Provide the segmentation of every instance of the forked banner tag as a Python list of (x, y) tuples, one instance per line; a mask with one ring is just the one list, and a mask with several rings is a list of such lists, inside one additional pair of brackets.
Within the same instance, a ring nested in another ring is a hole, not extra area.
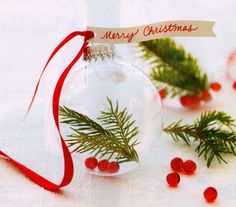
[(143, 41), (146, 41), (159, 38), (170, 37), (178, 37), (182, 36), (197, 37), (214, 37), (215, 35), (213, 28), (215, 22), (211, 21), (207, 21), (189, 20), (187, 21), (181, 20), (177, 21), (169, 21), (161, 22), (150, 24), (134, 27), (114, 28), (91, 27), (87, 27), (87, 30), (95, 32), (95, 37), (88, 41), (94, 43), (112, 43), (116, 44), (123, 43), (135, 43)]

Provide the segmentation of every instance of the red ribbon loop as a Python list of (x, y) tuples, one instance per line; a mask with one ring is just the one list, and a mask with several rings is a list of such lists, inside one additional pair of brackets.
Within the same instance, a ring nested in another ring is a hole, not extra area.
[(60, 136), (64, 159), (64, 175), (62, 180), (60, 184), (56, 184), (43, 177), (37, 173), (10, 157), (6, 154), (0, 150), (0, 155), (10, 160), (12, 164), (13, 164), (26, 175), (34, 182), (39, 185), (48, 190), (53, 191), (58, 190), (58, 189), (67, 185), (72, 181), (73, 175), (74, 170), (72, 157), (67, 147), (61, 134), (59, 122), (59, 118), (58, 114), (60, 97), (63, 85), (68, 74), (72, 68), (81, 57), (85, 49), (88, 44), (88, 40), (94, 37), (94, 33), (91, 31), (75, 31), (68, 35), (54, 50), (48, 59), (42, 71), (36, 86), (33, 96), (26, 114), (26, 117), (29, 112), (32, 106), (37, 93), (40, 82), (43, 75), (47, 67), (50, 62), (60, 49), (70, 41), (77, 36), (84, 36), (84, 42), (82, 46), (77, 54), (71, 62), (65, 69), (59, 78), (55, 87), (53, 95), (52, 108), (54, 120)]

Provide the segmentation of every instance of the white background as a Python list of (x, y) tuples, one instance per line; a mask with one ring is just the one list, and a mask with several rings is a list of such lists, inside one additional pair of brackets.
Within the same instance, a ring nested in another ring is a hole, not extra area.
[[(86, 1), (78, 0), (40, 0), (0, 0), (0, 119), (0, 149), (4, 151), (51, 179), (59, 182), (62, 175), (63, 165), (60, 152), (56, 153), (50, 149), (44, 133), (44, 115), (49, 105), (52, 85), (73, 51), (66, 51), (53, 62), (44, 80), (35, 106), (28, 120), (23, 124), (22, 119), (34, 89), (35, 84), (45, 61), (52, 50), (61, 39), (71, 31), (85, 29), (86, 25), (111, 27), (126, 26), (133, 26), (161, 21), (177, 19), (195, 19), (216, 21), (215, 30), (217, 38), (177, 38), (178, 42), (183, 44), (199, 61), (202, 68), (210, 74), (210, 79), (223, 81), (223, 91), (215, 97), (214, 102), (195, 111), (189, 111), (179, 108), (164, 107), (164, 126), (183, 117), (186, 123), (190, 122), (207, 108), (214, 108), (223, 110), (236, 117), (235, 107), (236, 95), (224, 78), (224, 70), (228, 54), (236, 48), (236, 29), (235, 25), (236, 13), (236, 4), (234, 0), (219, 1), (211, 0), (205, 1), (201, 0), (108, 0), (90, 0)], [(236, 185), (236, 159), (228, 156), (229, 165), (213, 163), (211, 168), (207, 169), (203, 159), (198, 159), (193, 149), (180, 144), (173, 143), (170, 137), (163, 134), (158, 144), (151, 153), (149, 162), (143, 163), (137, 171), (115, 178), (104, 178), (91, 176), (79, 171), (75, 162), (75, 176), (72, 183), (60, 193), (48, 192), (34, 184), (19, 173), (4, 160), (0, 159), (0, 206), (8, 207), (15, 206), (23, 207), (32, 206), (39, 207), (64, 206), (79, 206), (84, 207), (107, 206), (121, 207), (130, 206), (169, 206), (167, 207), (178, 206), (194, 207), (209, 206), (203, 199), (202, 194), (205, 187), (213, 185), (219, 190), (219, 199), (211, 206), (219, 206), (232, 207), (236, 205), (235, 189)], [(181, 176), (181, 183), (177, 189), (171, 189), (166, 185), (165, 176), (170, 171), (169, 162), (174, 156), (180, 156), (184, 159), (192, 159), (196, 161), (198, 166), (197, 173), (193, 176)], [(132, 54), (126, 55), (122, 58), (134, 62)], [(55, 145), (56, 150), (61, 148)]]

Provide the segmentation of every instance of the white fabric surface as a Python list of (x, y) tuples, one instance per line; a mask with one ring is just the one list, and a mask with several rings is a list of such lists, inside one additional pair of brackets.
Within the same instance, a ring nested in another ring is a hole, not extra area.
[[(49, 148), (50, 144), (44, 133), (44, 115), (48, 105), (52, 89), (49, 84), (53, 85), (60, 71), (69, 59), (67, 58), (74, 50), (65, 50), (50, 67), (50, 71), (45, 75), (51, 78), (45, 78), (35, 105), (29, 118), (24, 124), (22, 120), (44, 61), (58, 42), (68, 33), (76, 29), (84, 29), (86, 24), (93, 26), (131, 26), (172, 19), (204, 19), (216, 21), (215, 29), (217, 37), (213, 39), (205, 38), (178, 38), (177, 41), (181, 43), (198, 58), (201, 65), (210, 75), (213, 80), (223, 80), (222, 72), (225, 66), (227, 56), (236, 46), (236, 30), (235, 26), (236, 10), (236, 4), (234, 0), (219, 1), (179, 0), (137, 0), (133, 1), (123, 0), (119, 1), (77, 0), (72, 1), (60, 0), (42, 1), (30, 0), (0, 0), (0, 99), (1, 103), (0, 112), (1, 116), (0, 131), (0, 149), (6, 152), (54, 181), (59, 181), (62, 175), (63, 165), (60, 150), (56, 153)], [(170, 137), (163, 134), (150, 154), (149, 159), (134, 172), (115, 178), (106, 178), (91, 176), (79, 171), (75, 158), (75, 176), (72, 183), (61, 192), (55, 193), (49, 192), (39, 187), (20, 174), (6, 160), (0, 159), (0, 206), (7, 207), (51, 207), (70, 206), (92, 207), (103, 206), (124, 207), (128, 206), (141, 207), (145, 206), (192, 207), (210, 206), (203, 199), (202, 194), (205, 187), (213, 185), (219, 190), (219, 198), (212, 206), (234, 207), (236, 203), (235, 189), (236, 185), (236, 159), (228, 156), (229, 164), (220, 165), (216, 163), (208, 170), (203, 159), (198, 159), (193, 149), (173, 142)], [(194, 111), (189, 111), (179, 108), (164, 107), (164, 126), (181, 118), (187, 123), (198, 117), (201, 112), (207, 108), (215, 108), (224, 110), (236, 118), (235, 106), (236, 94), (225, 81), (224, 87), (220, 95), (216, 95), (213, 103)], [(181, 183), (177, 189), (168, 188), (164, 177), (170, 172), (169, 161), (175, 156), (180, 156), (184, 159), (192, 159), (196, 161), (198, 166), (197, 173), (193, 176), (181, 176)], [(122, 58), (133, 62), (133, 53)], [(144, 65), (138, 61), (138, 65)]]

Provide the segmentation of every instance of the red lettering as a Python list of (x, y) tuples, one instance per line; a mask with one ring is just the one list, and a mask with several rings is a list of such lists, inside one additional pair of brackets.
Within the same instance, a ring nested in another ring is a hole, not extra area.
[(183, 31), (187, 31), (188, 29), (189, 28), (185, 25), (182, 30)]
[(146, 36), (151, 35), (149, 34), (154, 32), (155, 33), (152, 29), (152, 27), (148, 26), (147, 26), (143, 29), (143, 35)]
[(188, 27), (188, 32), (190, 32), (194, 31), (198, 29), (198, 27), (192, 28), (192, 25), (190, 25), (189, 29)]
[(111, 39), (111, 36), (112, 32), (110, 30), (109, 32), (107, 31), (103, 37), (100, 37), (100, 39)]
[(134, 37), (139, 31), (139, 29), (137, 29), (137, 30), (133, 32), (127, 33), (121, 32), (123, 33), (117, 33), (119, 32), (113, 33), (112, 31), (108, 31), (101, 37), (99, 38), (102, 39), (127, 39), (127, 40), (129, 43), (133, 41), (132, 40)]

